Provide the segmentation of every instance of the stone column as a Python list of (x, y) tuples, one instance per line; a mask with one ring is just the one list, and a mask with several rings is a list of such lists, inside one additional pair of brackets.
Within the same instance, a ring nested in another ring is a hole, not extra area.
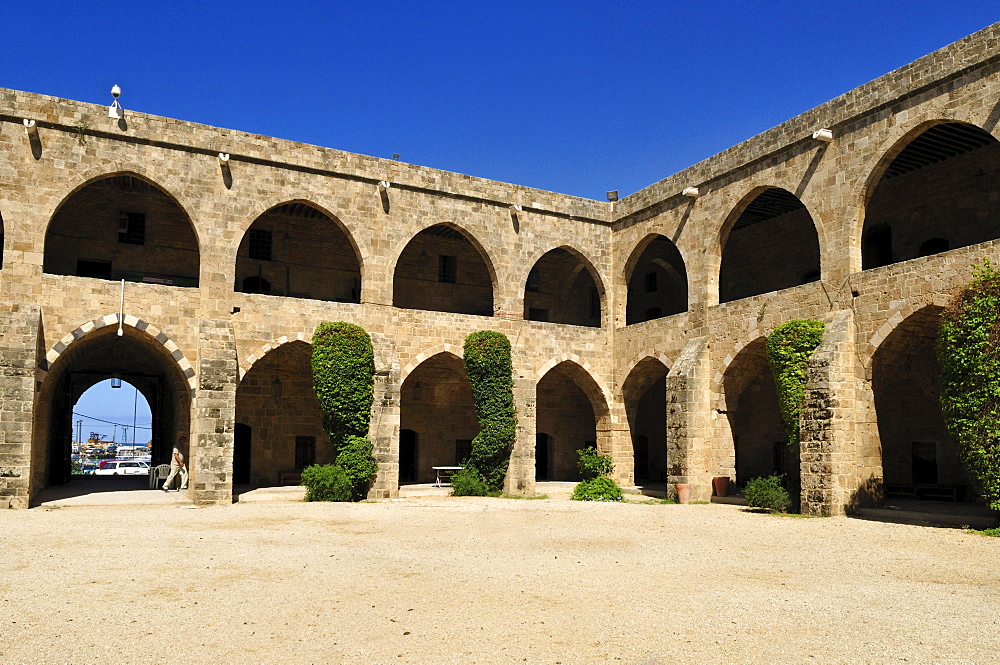
[(674, 495), (674, 483), (687, 483), (691, 485), (691, 500), (706, 501), (710, 499), (712, 490), (711, 481), (713, 470), (716, 466), (712, 442), (710, 419), (711, 404), (710, 367), (710, 351), (707, 337), (697, 337), (688, 341), (666, 378), (667, 410), (667, 439), (668, 495)]
[(841, 310), (827, 317), (823, 340), (808, 361), (805, 394), (800, 423), (801, 510), (805, 514), (829, 516), (844, 514), (850, 502), (856, 480), (855, 404), (856, 400), (855, 373), (856, 362), (854, 317), (850, 310)]
[(23, 304), (8, 304), (0, 307), (0, 508), (27, 508), (30, 500), (32, 422), (40, 312), (37, 306)]
[(536, 394), (536, 383), (533, 371), (529, 368), (519, 368), (515, 366), (514, 386), (513, 391), (517, 425), (517, 432), (512, 451), (504, 488), (505, 493), (524, 496), (533, 496), (536, 490), (535, 475)]
[(398, 498), (399, 493), (399, 436), (400, 414), (400, 369), (394, 346), (391, 341), (380, 335), (371, 335), (375, 359), (374, 393), (369, 431), (369, 437), (373, 445), (373, 455), (378, 465), (378, 473), (368, 493), (368, 499)]
[(192, 404), (191, 484), (196, 505), (228, 504), (232, 502), (234, 431), (237, 386), (239, 374), (234, 331), (230, 321), (221, 319), (202, 319), (199, 323), (199, 341), (197, 386)]

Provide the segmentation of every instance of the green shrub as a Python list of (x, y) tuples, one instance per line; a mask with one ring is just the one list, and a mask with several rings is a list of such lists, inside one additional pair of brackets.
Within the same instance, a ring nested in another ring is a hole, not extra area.
[(469, 459), (460, 461), (463, 465), (475, 469), (491, 491), (498, 491), (502, 489), (517, 428), (513, 397), (511, 346), (507, 337), (501, 333), (490, 331), (478, 331), (467, 336), (464, 343), (464, 365), (469, 380), (480, 431), (473, 440)]
[(747, 506), (769, 510), (773, 512), (786, 512), (790, 504), (790, 497), (787, 491), (781, 484), (781, 475), (772, 475), (767, 477), (760, 477), (748, 481), (743, 491)]
[(487, 496), (491, 493), (491, 489), (486, 482), (475, 468), (467, 466), (454, 474), (451, 478), (452, 492), (452, 496)]
[(623, 495), (621, 489), (614, 480), (606, 477), (599, 477), (588, 480), (579, 482), (574, 489), (572, 496), (572, 500), (586, 501), (623, 501)]
[(822, 340), (825, 325), (822, 321), (808, 320), (792, 320), (775, 328), (765, 341), (768, 361), (775, 379), (781, 415), (789, 446), (798, 449), (800, 434), (800, 412), (805, 396), (806, 369), (809, 358)]
[(590, 480), (613, 473), (615, 466), (612, 457), (601, 455), (594, 446), (589, 446), (585, 448), (577, 450), (578, 458), (578, 467), (581, 477), (585, 480)]
[(371, 480), (377, 472), (377, 464), (372, 455), (372, 443), (367, 439), (373, 399), (374, 356), (370, 336), (359, 326), (342, 322), (319, 324), (313, 335), (312, 358), (313, 383), (324, 418), (324, 427), (334, 451), (335, 463), (343, 469), (351, 485), (351, 497), (357, 500), (365, 497)]
[(305, 468), (302, 472), (301, 484), (306, 487), (305, 501), (351, 501), (353, 493), (351, 481), (346, 471), (338, 465), (315, 465)]
[(966, 468), (993, 509), (1000, 510), (1000, 272), (986, 259), (982, 265), (974, 267), (974, 279), (958, 295), (944, 313), (937, 343), (937, 356), (941, 371), (941, 398), (942, 414), (949, 433), (956, 444)]

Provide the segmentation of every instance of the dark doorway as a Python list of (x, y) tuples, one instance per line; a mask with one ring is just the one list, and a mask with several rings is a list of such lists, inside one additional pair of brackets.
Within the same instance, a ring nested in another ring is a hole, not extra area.
[(536, 471), (536, 480), (549, 480), (549, 435), (545, 433), (536, 433), (535, 455)]
[(399, 468), (400, 482), (412, 483), (416, 481), (417, 465), (417, 457), (418, 435), (414, 430), (408, 429), (400, 429), (400, 443)]
[(250, 485), (252, 440), (252, 427), (242, 423), (236, 423), (234, 433), (233, 483), (239, 485)]

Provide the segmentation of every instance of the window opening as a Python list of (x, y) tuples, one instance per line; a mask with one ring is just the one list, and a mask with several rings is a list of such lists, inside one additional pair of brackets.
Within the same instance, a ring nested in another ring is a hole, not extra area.
[(272, 232), (267, 230), (250, 229), (248, 233), (249, 250), (250, 259), (272, 261)]
[(439, 255), (439, 268), (438, 281), (444, 283), (456, 283), (457, 279), (457, 259), (455, 256), (443, 255)]
[(466, 440), (456, 440), (455, 445), (455, 453), (456, 459), (455, 461), (456, 465), (460, 465), (470, 457), (472, 440)]
[(112, 263), (108, 261), (80, 259), (77, 262), (77, 268), (76, 272), (77, 276), (98, 278), (105, 279), (111, 279), (112, 267)]
[(315, 458), (316, 440), (315, 436), (295, 436), (295, 470), (300, 471), (311, 465), (315, 464)]
[(145, 237), (145, 219), (146, 217), (144, 213), (120, 212), (118, 226), (118, 242), (122, 243), (138, 245), (144, 245)]
[(658, 290), (657, 277), (657, 273), (655, 271), (646, 273), (645, 278), (645, 289), (646, 293), (653, 293)]

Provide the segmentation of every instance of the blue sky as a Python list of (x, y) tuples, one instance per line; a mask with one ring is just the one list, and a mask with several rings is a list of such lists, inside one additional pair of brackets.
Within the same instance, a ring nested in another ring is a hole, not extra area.
[[(605, 2), (297, 2), (37, 2), (8, 5), (0, 52), (0, 86), (108, 105), (111, 85), (121, 85), (124, 108), (383, 157), (399, 152), (402, 161), (601, 200), (611, 188), (629, 194), (1000, 19), (1000, 5), (993, 1), (771, 2)], [(87, 415), (131, 424), (134, 390), (126, 386), (76, 408)]]

